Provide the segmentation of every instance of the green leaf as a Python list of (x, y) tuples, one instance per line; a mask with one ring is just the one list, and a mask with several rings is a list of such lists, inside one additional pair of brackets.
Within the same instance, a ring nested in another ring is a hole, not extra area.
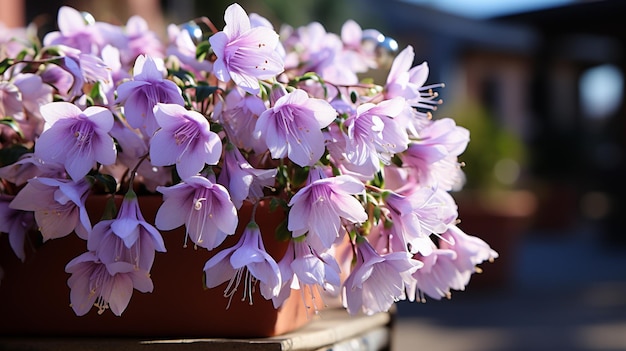
[(196, 48), (196, 59), (199, 61), (204, 61), (209, 56), (213, 53), (211, 46), (208, 40), (206, 41), (199, 42)]
[(106, 174), (97, 173), (94, 177), (96, 180), (102, 184), (106, 192), (109, 193), (114, 194), (117, 190), (117, 182), (115, 178), (110, 175)]
[(196, 101), (199, 102), (204, 100), (211, 96), (214, 93), (219, 89), (217, 86), (201, 85), (199, 85), (195, 87), (196, 93)]
[(10, 147), (0, 149), (0, 167), (12, 164), (19, 160), (21, 156), (31, 151), (25, 147), (17, 144)]
[(288, 221), (286, 217), (277, 227), (275, 231), (275, 238), (279, 241), (288, 241), (291, 239), (292, 235), (291, 231), (288, 230)]
[(0, 75), (4, 73), (7, 69), (13, 65), (14, 61), (15, 60), (8, 58), (6, 58), (0, 62)]

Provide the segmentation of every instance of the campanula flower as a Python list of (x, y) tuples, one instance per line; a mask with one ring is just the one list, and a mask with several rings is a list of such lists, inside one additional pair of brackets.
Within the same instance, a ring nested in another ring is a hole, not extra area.
[(95, 225), (88, 239), (87, 246), (89, 250), (95, 252), (99, 260), (108, 265), (115, 262), (127, 262), (139, 269), (149, 271), (153, 263), (155, 251), (164, 252), (166, 251), (162, 236), (155, 227), (144, 220), (136, 195), (131, 191), (124, 196), (116, 219), (102, 220)]
[(108, 134), (113, 126), (113, 117), (110, 111), (106, 108), (95, 106), (88, 107), (83, 111), (75, 105), (67, 102), (52, 102), (41, 107), (41, 112), (46, 122), (46, 128), (35, 145), (35, 155), (44, 161), (62, 163), (70, 176), (74, 181), (78, 181), (87, 174), (96, 163), (108, 165), (115, 163), (116, 151), (113, 140)]
[(344, 305), (350, 314), (356, 314), (362, 311), (368, 315), (384, 311), (388, 311), (393, 303), (406, 298), (405, 289), (410, 281), (410, 274), (421, 268), (423, 263), (412, 259), (410, 254), (406, 252), (395, 252), (384, 255), (379, 255), (366, 240), (361, 240), (357, 245), (356, 263), (345, 282), (343, 287)]
[(222, 250), (208, 260), (204, 266), (205, 278), (205, 283), (208, 288), (214, 288), (229, 280), (229, 282), (224, 291), (224, 296), (232, 299), (232, 297), (239, 287), (240, 282), (244, 283), (242, 301), (248, 300), (252, 305), (254, 288), (257, 282), (259, 282), (261, 295), (268, 300), (278, 295), (281, 285), (281, 276), (279, 268), (274, 259), (266, 252), (258, 225), (254, 222), (250, 222), (246, 227), (239, 241), (235, 246)]
[(4, 233), (7, 234), (10, 246), (12, 250), (21, 261), (25, 261), (26, 257), (24, 246), (27, 234), (31, 231), (36, 229), (36, 223), (32, 212), (15, 209), (10, 207), (10, 203), (14, 198), (8, 195), (0, 194), (0, 233)]
[[(87, 234), (91, 229), (91, 223), (84, 204), (90, 189), (90, 185), (86, 180), (82, 179), (77, 182), (66, 179), (57, 179), (41, 177), (37, 177), (29, 180), (27, 185), (17, 194), (11, 203), (12, 208), (28, 211), (34, 211), (36, 221), (41, 232), (44, 241), (65, 236), (74, 231), (83, 239), (87, 239)], [(37, 197), (37, 201), (31, 200)]]
[(330, 247), (343, 232), (342, 221), (346, 221), (355, 224), (361, 223), (367, 220), (367, 214), (360, 203), (353, 195), (364, 191), (363, 183), (350, 176), (342, 175), (337, 177), (320, 179), (311, 183), (300, 190), (294, 195), (289, 203), (291, 209), (289, 213), (288, 229), (293, 232), (293, 237), (296, 238), (306, 234), (307, 240), (313, 247), (322, 251)]
[(291, 160), (302, 167), (312, 165), (317, 162), (324, 152), (324, 136), (320, 130), (333, 122), (336, 116), (336, 112), (329, 103), (324, 100), (309, 97), (305, 90), (297, 89), (278, 98), (273, 107), (267, 110), (260, 115), (255, 128), (255, 135), (263, 139), (271, 152), (272, 158), (278, 159), (286, 156)]
[(70, 296), (71, 306), (77, 316), (81, 316), (87, 314), (93, 306), (97, 307), (100, 315), (110, 308), (115, 315), (120, 316), (128, 306), (134, 289), (144, 293), (153, 291), (153, 284), (148, 272), (144, 270), (138, 269), (128, 262), (116, 262), (106, 265), (99, 260), (93, 252), (85, 252), (68, 263), (65, 268), (66, 272), (71, 274), (67, 283), (70, 288)]
[(211, 36), (209, 41), (217, 59), (214, 63), (213, 70), (217, 78), (224, 82), (232, 80), (241, 88), (252, 94), (257, 94), (260, 89), (258, 80), (268, 79), (274, 77), (285, 69), (282, 58), (276, 50), (279, 39), (278, 34), (273, 30), (264, 26), (252, 27), (248, 16), (241, 6), (237, 4), (232, 4), (226, 9), (224, 19), (226, 24), (223, 30)]
[(169, 103), (173, 104), (184, 105), (184, 101), (179, 87), (172, 81), (164, 78), (165, 73), (162, 60), (148, 56), (141, 55), (137, 57), (133, 70), (133, 80), (124, 82), (117, 87), (118, 96), (116, 102), (124, 105), (124, 114), (129, 125), (134, 128), (138, 128), (148, 136), (151, 136), (159, 127), (153, 112), (154, 107), (159, 103)]
[(191, 239), (195, 244), (210, 250), (220, 245), (228, 235), (234, 234), (238, 221), (237, 211), (226, 188), (201, 176), (193, 176), (185, 179), (182, 183), (168, 187), (159, 186), (156, 190), (163, 194), (164, 202), (157, 212), (155, 222), (157, 227), (162, 230), (172, 230), (185, 224), (187, 237)]
[(222, 170), (218, 178), (219, 183), (230, 189), (230, 194), (235, 207), (240, 208), (244, 200), (249, 199), (254, 202), (264, 196), (263, 192), (264, 188), (273, 186), (277, 169), (256, 169), (252, 167), (237, 148), (229, 144), (224, 153), (224, 162)]
[(150, 146), (150, 156), (152, 165), (157, 166), (175, 165), (179, 176), (184, 179), (195, 175), (203, 169), (205, 164), (214, 165), (218, 163), (222, 150), (222, 146), (219, 136), (210, 130), (209, 122), (199, 112), (186, 110), (183, 106), (172, 104), (157, 104), (154, 110), (154, 115), (160, 128), (151, 139)]
[(465, 178), (458, 161), (458, 156), (463, 153), (469, 141), (469, 131), (463, 127), (457, 126), (453, 119), (444, 118), (432, 122), (429, 126), (421, 130), (419, 140), (412, 142), (404, 153), (400, 154), (405, 166), (413, 168), (419, 183), (425, 186), (435, 186), (447, 191), (460, 189), (464, 182)]

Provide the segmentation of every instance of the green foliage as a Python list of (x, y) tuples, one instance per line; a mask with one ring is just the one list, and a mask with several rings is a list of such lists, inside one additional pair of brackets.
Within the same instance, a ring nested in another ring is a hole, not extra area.
[(494, 116), (488, 112), (486, 108), (476, 103), (466, 103), (458, 104), (445, 114), (455, 116), (455, 120), (459, 126), (465, 127), (471, 131), (469, 144), (464, 153), (460, 155), (459, 160), (466, 164), (463, 168), (467, 178), (466, 189), (501, 189), (515, 186), (516, 182), (504, 182), (497, 175), (497, 167), (499, 162), (504, 161), (513, 166), (517, 164), (521, 169), (526, 162), (527, 152), (526, 147), (518, 133), (509, 130), (500, 125)]

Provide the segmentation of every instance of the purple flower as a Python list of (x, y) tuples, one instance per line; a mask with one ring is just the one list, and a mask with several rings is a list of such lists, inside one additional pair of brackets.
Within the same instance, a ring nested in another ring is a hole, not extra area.
[(228, 191), (221, 184), (215, 184), (202, 176), (193, 176), (188, 178), (182, 183), (169, 187), (158, 186), (156, 190), (163, 194), (164, 202), (157, 212), (155, 223), (158, 228), (164, 230), (171, 230), (185, 224), (187, 236), (197, 245), (211, 250), (220, 245), (228, 235), (234, 234), (238, 223), (237, 211), (230, 198)]
[(262, 113), (257, 122), (255, 130), (255, 135), (264, 139), (270, 151), (273, 158), (277, 159), (288, 156), (290, 160), (303, 167), (312, 165), (319, 160), (325, 150), (324, 139), (321, 129), (333, 122), (337, 114), (329, 103), (320, 99), (310, 98), (304, 90), (298, 89), (279, 97), (273, 107)]
[(321, 287), (325, 292), (335, 295), (339, 293), (340, 283), (340, 268), (335, 258), (329, 252), (318, 253), (304, 242), (298, 242), (294, 241), (295, 253), (295, 257), (291, 264), (291, 268), (298, 279), (298, 284), (302, 289), (306, 285), (312, 287), (317, 286)]
[(210, 61), (206, 60), (199, 61), (196, 56), (197, 47), (192, 38), (188, 30), (181, 30), (180, 26), (170, 24), (167, 29), (169, 44), (166, 51), (166, 56), (175, 56), (180, 62), (182, 67), (197, 74), (203, 74), (212, 70), (213, 65)]
[(389, 212), (388, 216), (393, 223), (390, 229), (392, 236), (392, 241), (395, 245), (397, 250), (407, 250), (413, 253), (418, 252), (426, 256), (431, 253), (431, 234), (440, 234), (446, 231), (449, 225), (457, 219), (457, 207), (450, 195), (444, 191), (424, 187), (416, 189), (406, 196), (388, 192), (384, 198), (385, 207)]
[(27, 185), (19, 191), (11, 203), (12, 208), (28, 211), (34, 211), (36, 221), (44, 241), (66, 236), (75, 230), (79, 237), (87, 240), (87, 234), (91, 229), (91, 223), (84, 204), (90, 189), (90, 185), (84, 178), (76, 182), (65, 179), (56, 179), (40, 177), (30, 179)]
[(4, 233), (8, 234), (9, 243), (12, 250), (20, 260), (24, 261), (26, 257), (24, 247), (26, 237), (29, 231), (38, 229), (37, 228), (32, 211), (24, 211), (11, 208), (9, 203), (14, 199), (11, 196), (0, 194), (0, 233)]
[(96, 106), (91, 106), (82, 111), (76, 105), (65, 102), (52, 102), (41, 107), (41, 112), (49, 127), (42, 134), (35, 145), (35, 155), (46, 162), (56, 162), (64, 164), (66, 170), (72, 179), (77, 181), (86, 175), (97, 162), (105, 165), (114, 164), (116, 156), (116, 151), (113, 140), (108, 134), (113, 126), (113, 116), (108, 109)]
[(258, 79), (268, 79), (276, 76), (284, 70), (283, 60), (276, 50), (279, 40), (278, 34), (272, 29), (265, 27), (251, 27), (249, 18), (244, 10), (237, 4), (232, 4), (226, 9), (224, 18), (226, 24), (222, 31), (210, 36), (209, 41), (217, 59), (214, 63), (213, 70), (218, 79), (225, 82), (232, 80), (243, 89), (252, 94), (257, 94), (260, 90)]
[(469, 131), (463, 127), (457, 126), (451, 118), (444, 118), (435, 121), (420, 131), (420, 138), (410, 144), (407, 150), (400, 155), (405, 167), (409, 167), (415, 170), (415, 175), (422, 186), (436, 186), (446, 191), (461, 189), (465, 179), (463, 172), (458, 161), (458, 156), (463, 153), (469, 141)]
[(116, 262), (106, 265), (98, 260), (94, 253), (86, 252), (75, 258), (66, 265), (65, 271), (71, 275), (67, 283), (71, 290), (70, 295), (71, 306), (77, 316), (85, 315), (95, 305), (98, 309), (98, 313), (102, 314), (109, 307), (115, 315), (120, 316), (128, 305), (134, 289), (144, 293), (153, 291), (153, 284), (148, 272), (137, 268), (126, 262)]
[(346, 150), (347, 158), (353, 166), (352, 170), (364, 175), (372, 176), (380, 170), (380, 163), (390, 164), (391, 157), (395, 154), (406, 150), (409, 140), (407, 132), (393, 117), (397, 116), (404, 108), (404, 99), (383, 100), (379, 105), (368, 103), (360, 105), (354, 115), (346, 119), (345, 124), (347, 128), (346, 141)]
[(497, 252), (492, 249), (485, 241), (477, 237), (467, 234), (455, 225), (451, 225), (446, 232), (441, 235), (443, 240), (440, 241), (440, 248), (452, 250), (456, 253), (456, 257), (454, 263), (459, 271), (472, 273), (480, 271), (476, 266), (486, 261), (492, 261), (499, 256)]
[(157, 103), (168, 103), (184, 105), (184, 100), (181, 94), (180, 88), (172, 81), (164, 79), (164, 70), (162, 60), (155, 59), (149, 56), (141, 55), (137, 57), (133, 71), (133, 80), (122, 83), (117, 89), (118, 96), (116, 102), (123, 104), (125, 117), (131, 127), (141, 129), (147, 136), (151, 136), (159, 127), (156, 121), (153, 110)]
[(149, 271), (154, 261), (155, 250), (161, 252), (166, 251), (162, 236), (155, 227), (145, 221), (140, 209), (137, 196), (131, 191), (123, 199), (117, 218), (109, 220), (102, 220), (95, 225), (89, 236), (87, 244), (89, 250), (95, 252), (99, 260), (107, 265), (117, 262), (126, 262), (139, 269)]
[(210, 130), (209, 123), (205, 117), (196, 111), (188, 111), (182, 106), (174, 104), (157, 104), (154, 110), (154, 117), (161, 128), (155, 133), (150, 142), (150, 158), (152, 165), (159, 166), (176, 165), (176, 169), (180, 177), (184, 179), (195, 175), (203, 169), (205, 164), (214, 165), (218, 163), (221, 155), (222, 145), (219, 136)]
[(258, 96), (248, 94), (240, 88), (236, 87), (227, 94), (224, 101), (219, 101), (216, 105), (214, 114), (223, 125), (230, 141), (239, 148), (244, 149), (253, 150), (258, 153), (266, 151), (267, 147), (262, 140), (252, 137), (255, 129), (258, 118), (267, 108), (264, 101)]
[(388, 311), (393, 303), (406, 297), (405, 289), (410, 281), (410, 275), (422, 266), (421, 262), (411, 259), (411, 255), (406, 252), (395, 252), (384, 255), (378, 254), (368, 242), (363, 239), (357, 245), (356, 264), (344, 282), (343, 291), (343, 303), (350, 314), (356, 314), (362, 311), (368, 315), (380, 312)]
[(95, 54), (99, 54), (99, 49), (105, 45), (105, 39), (97, 26), (93, 23), (88, 23), (80, 12), (73, 8), (67, 6), (63, 6), (59, 8), (57, 20), (59, 31), (50, 32), (45, 35), (43, 42), (45, 46), (64, 45), (77, 49), (84, 53)]
[(438, 300), (443, 297), (450, 298), (451, 294), (450, 289), (459, 290), (463, 290), (468, 282), (471, 273), (459, 271), (454, 262), (456, 255), (455, 251), (444, 249), (438, 249), (433, 245), (433, 250), (427, 257), (419, 254), (414, 257), (423, 263), (423, 267), (411, 275), (416, 280), (407, 289), (407, 296), (410, 301), (417, 301), (425, 302), (424, 293), (434, 299)]
[(342, 175), (336, 177), (326, 178), (315, 181), (300, 190), (294, 195), (289, 203), (290, 208), (288, 224), (288, 229), (293, 232), (294, 239), (307, 233), (307, 241), (315, 248), (321, 251), (330, 247), (339, 236), (342, 225), (342, 220), (352, 223), (361, 223), (366, 221), (368, 217), (360, 202), (353, 195), (364, 191), (364, 184), (350, 176)]
[(274, 185), (275, 177), (278, 169), (256, 169), (251, 166), (238, 149), (229, 143), (224, 154), (224, 165), (217, 181), (229, 189), (232, 201), (237, 208), (241, 207), (244, 200), (249, 199), (252, 201), (259, 199), (264, 195), (263, 191), (265, 187), (270, 187)]
[(254, 222), (250, 222), (246, 227), (239, 242), (234, 246), (221, 251), (207, 261), (204, 267), (205, 277), (205, 283), (208, 288), (213, 288), (229, 280), (223, 296), (232, 298), (243, 279), (244, 289), (242, 301), (246, 299), (252, 304), (252, 296), (256, 282), (260, 281), (260, 291), (263, 297), (268, 300), (278, 295), (281, 285), (281, 275), (277, 263), (266, 251), (264, 247), (259, 226)]

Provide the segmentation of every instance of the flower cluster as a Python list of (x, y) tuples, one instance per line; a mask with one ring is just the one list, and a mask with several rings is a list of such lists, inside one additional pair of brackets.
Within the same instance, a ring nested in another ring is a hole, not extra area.
[[(187, 238), (195, 247), (218, 252), (201, 267), (195, 267), (209, 289), (227, 283), (225, 295), (231, 298), (240, 283), (249, 302), (257, 291), (278, 309), (293, 290), (337, 296), (351, 314), (387, 311), (395, 301), (448, 297), (451, 290), (463, 290), (479, 264), (498, 255), (483, 241), (460, 230), (453, 191), (461, 189), (465, 178), (458, 158), (469, 142), (469, 132), (449, 118), (434, 118), (432, 113), (441, 102), (435, 91), (443, 84), (426, 85), (429, 71), (426, 62), (413, 67), (414, 49), (409, 46), (397, 53), (383, 85), (362, 77), (370, 70), (379, 68), (381, 44), (389, 40), (375, 29), (364, 30), (352, 20), (343, 25), (340, 35), (327, 32), (319, 22), (296, 28), (284, 25), (278, 34), (268, 20), (233, 4), (225, 10), (225, 27), (220, 31), (206, 18), (168, 27), (166, 40), (160, 39), (141, 17), (132, 17), (123, 27), (96, 21), (72, 8), (62, 7), (58, 14), (58, 29), (39, 40), (28, 30), (12, 32), (3, 28), (0, 37), (0, 229), (21, 261), (27, 259), (24, 248), (26, 234), (38, 229), (44, 241), (74, 234), (85, 240), (85, 252), (67, 263), (71, 305), (76, 315), (84, 315), (96, 306), (100, 313), (108, 309), (118, 316), (124, 312), (134, 291), (149, 292), (153, 289), (150, 273), (154, 260), (167, 250), (161, 233), (184, 226)], [(267, 254), (257, 219), (240, 216), (241, 207), (264, 203), (285, 214), (285, 223), (276, 229), (276, 238), (288, 246), (283, 258)], [(120, 206), (92, 224), (85, 202), (93, 194), (124, 195)], [(145, 220), (137, 198), (147, 192), (163, 200), (153, 224)], [(240, 235), (236, 246), (222, 246), (227, 236)], [(236, 235), (237, 225), (245, 221), (245, 231)]]

